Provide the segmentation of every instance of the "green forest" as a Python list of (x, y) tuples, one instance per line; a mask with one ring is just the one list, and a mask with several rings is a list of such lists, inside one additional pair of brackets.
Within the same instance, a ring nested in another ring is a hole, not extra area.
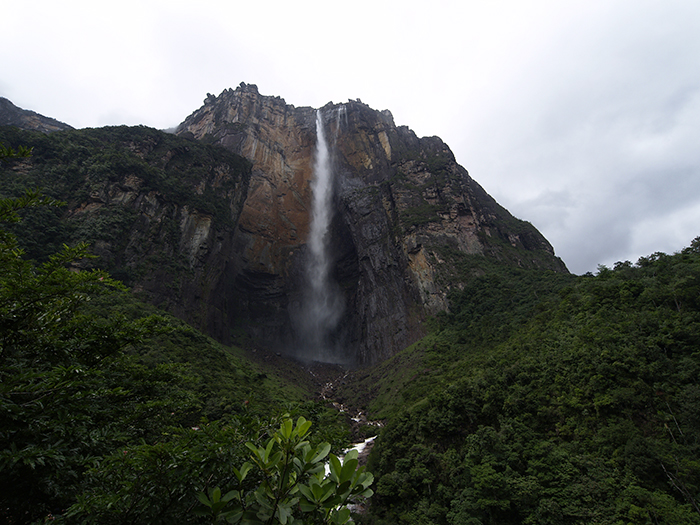
[(657, 253), (632, 263), (617, 263), (613, 269), (601, 267), (595, 276), (557, 276), (513, 269), (489, 272), (453, 297), (453, 311), (438, 318), (430, 335), (361, 380), (369, 384), (381, 384), (369, 406), (389, 420), (367, 466), (377, 480), (372, 523), (518, 524), (613, 523), (700, 523), (700, 410), (700, 241), (698, 237), (682, 252), (672, 255)]
[[(92, 258), (89, 235), (61, 229), (59, 193), (16, 168), (25, 156), (78, 147), (36, 134), (30, 151), (15, 144), (0, 151), (4, 179), (0, 196), (0, 521), (10, 524), (55, 522), (73, 524), (241, 523), (492, 524), (700, 524), (700, 236), (677, 254), (657, 253), (580, 276), (516, 267), (475, 255), (450, 254), (452, 267), (466, 285), (449, 296), (450, 309), (430, 319), (428, 335), (376, 367), (353, 370), (336, 393), (338, 400), (384, 422), (365, 469), (351, 453), (342, 462), (337, 457), (350, 440), (348, 417), (316, 398), (303, 381), (293, 382), (250, 358), (244, 344), (226, 347), (139, 298)], [(182, 199), (190, 198), (155, 168), (145, 179)], [(107, 173), (125, 158), (116, 152), (101, 169)], [(366, 512), (352, 514), (346, 503), (365, 500)], [(69, 170), (52, 180), (70, 184)], [(64, 235), (68, 244), (43, 242)], [(75, 261), (92, 260), (77, 271)]]

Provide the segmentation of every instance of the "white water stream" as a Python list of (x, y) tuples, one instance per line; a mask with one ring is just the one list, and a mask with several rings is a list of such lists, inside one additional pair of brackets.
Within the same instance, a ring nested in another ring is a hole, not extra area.
[[(359, 455), (361, 455), (367, 447), (372, 445), (377, 436), (373, 436), (368, 438), (361, 442), (353, 444), (350, 448), (344, 450), (343, 454), (339, 455), (338, 459), (343, 463), (345, 456), (352, 450), (357, 450)], [(325, 472), (327, 476), (330, 472), (330, 467), (328, 461), (325, 464)]]

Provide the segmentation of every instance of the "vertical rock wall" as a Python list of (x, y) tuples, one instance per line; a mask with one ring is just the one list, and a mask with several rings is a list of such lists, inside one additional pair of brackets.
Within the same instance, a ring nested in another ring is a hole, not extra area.
[[(457, 162), (448, 147), (437, 137), (419, 139), (409, 128), (396, 126), (389, 111), (374, 111), (359, 100), (321, 108), (329, 133), (336, 174), (336, 204), (332, 229), (335, 258), (334, 275), (345, 295), (346, 311), (336, 336), (343, 350), (339, 360), (367, 364), (382, 360), (416, 340), (422, 333), (421, 324), (426, 315), (446, 309), (449, 284), (440, 284), (440, 248), (505, 259), (522, 266), (542, 266), (567, 271), (548, 243), (533, 227), (513, 218), (477, 185)], [(314, 109), (296, 108), (277, 97), (261, 96), (254, 85), (241, 84), (236, 90), (226, 90), (217, 97), (209, 94), (203, 106), (179, 125), (178, 134), (221, 145), (248, 158), (253, 164), (250, 186), (234, 238), (234, 254), (231, 259), (235, 280), (235, 298), (230, 298), (233, 322), (242, 322), (256, 340), (293, 354), (296, 343), (293, 313), (301, 298), (305, 246), (311, 206), (311, 183), (315, 142)]]

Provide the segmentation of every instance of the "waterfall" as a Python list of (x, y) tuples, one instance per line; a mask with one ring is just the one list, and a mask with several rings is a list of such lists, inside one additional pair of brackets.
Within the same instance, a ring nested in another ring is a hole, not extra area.
[(301, 341), (300, 357), (305, 359), (328, 362), (340, 362), (332, 338), (343, 310), (343, 297), (337, 284), (333, 281), (331, 273), (333, 260), (330, 248), (330, 228), (333, 215), (333, 195), (334, 177), (332, 157), (325, 131), (322, 114), (319, 109), (316, 113), (316, 129), (317, 139), (313, 169), (312, 190), (312, 208), (310, 228), (308, 240), (308, 259), (306, 269), (306, 290), (302, 310), (300, 331)]
[(341, 103), (336, 110), (336, 137), (341, 125), (347, 124), (347, 109), (345, 105)]

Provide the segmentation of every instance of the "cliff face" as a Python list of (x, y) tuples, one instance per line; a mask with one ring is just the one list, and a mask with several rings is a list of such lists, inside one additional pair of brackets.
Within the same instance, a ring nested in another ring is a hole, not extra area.
[(41, 188), (42, 192), (66, 202), (67, 206), (54, 210), (39, 210), (27, 215), (18, 234), (30, 257), (42, 259), (60, 249), (61, 245), (87, 241), (97, 258), (80, 262), (82, 267), (100, 266), (127, 284), (143, 299), (166, 309), (198, 328), (222, 340), (229, 340), (234, 321), (228, 306), (234, 295), (233, 235), (247, 194), (250, 166), (246, 160), (226, 150), (186, 140), (146, 127), (120, 127), (69, 131), (44, 135), (0, 126), (0, 142), (13, 147), (21, 144), (35, 149), (31, 158), (0, 165), (0, 196), (14, 196), (29, 188)]
[[(458, 282), (451, 281), (445, 253), (478, 254), (523, 266), (567, 271), (548, 243), (530, 224), (517, 220), (495, 202), (455, 160), (449, 148), (437, 137), (419, 138), (406, 127), (396, 127), (389, 111), (378, 112), (356, 100), (340, 105), (329, 104), (320, 110), (328, 133), (335, 173), (335, 213), (331, 226), (333, 274), (342, 291), (346, 307), (336, 335), (348, 353), (341, 358), (363, 364), (380, 361), (419, 338), (424, 316), (447, 308), (447, 291)], [(293, 107), (277, 97), (261, 96), (255, 86), (242, 84), (235, 90), (227, 90), (217, 97), (209, 94), (203, 106), (177, 127), (179, 135), (221, 145), (253, 161), (250, 187), (233, 240), (237, 253), (235, 287), (237, 316), (245, 318), (254, 338), (287, 350), (297, 345), (293, 315), (302, 295), (312, 194), (313, 162), (316, 140), (315, 109)]]
[[(226, 343), (245, 332), (254, 343), (295, 355), (307, 355), (301, 319), (308, 290), (309, 239), (315, 152), (317, 144), (316, 109), (291, 106), (278, 97), (261, 96), (255, 86), (242, 84), (236, 89), (212, 96), (177, 128), (177, 137), (143, 127), (73, 130), (47, 135), (0, 127), (0, 142), (8, 146), (34, 146), (33, 158), (0, 168), (12, 171), (12, 177), (0, 178), (0, 194), (11, 195), (13, 188), (38, 187), (69, 204), (61, 218), (50, 218), (22, 236), (39, 258), (51, 243), (89, 240), (102, 265), (145, 297)], [(364, 365), (383, 360), (420, 338), (425, 317), (448, 308), (447, 293), (469, 278), (469, 258), (566, 272), (566, 268), (540, 233), (528, 223), (515, 219), (494, 201), (455, 160), (451, 150), (437, 137), (419, 138), (405, 126), (396, 126), (389, 111), (376, 111), (357, 100), (329, 105), (319, 109), (333, 165), (333, 194), (328, 238), (332, 284), (341, 293), (342, 315), (327, 337), (333, 347), (333, 360)], [(35, 129), (30, 121), (19, 125)]]

